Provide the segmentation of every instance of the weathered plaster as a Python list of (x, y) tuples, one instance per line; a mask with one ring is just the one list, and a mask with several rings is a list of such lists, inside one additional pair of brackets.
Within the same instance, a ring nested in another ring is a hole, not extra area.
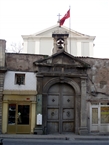
[(107, 100), (109, 100), (109, 59), (92, 58), (80, 58), (84, 61), (90, 64), (91, 66), (91, 67), (87, 72), (88, 77), (87, 88), (87, 93), (89, 94), (87, 94), (89, 99), (93, 99), (93, 98), (97, 100), (101, 98)]

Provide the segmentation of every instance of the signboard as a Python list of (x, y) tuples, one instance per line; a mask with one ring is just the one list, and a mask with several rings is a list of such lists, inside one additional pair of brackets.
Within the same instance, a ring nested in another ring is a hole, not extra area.
[(42, 114), (37, 114), (37, 125), (42, 125)]

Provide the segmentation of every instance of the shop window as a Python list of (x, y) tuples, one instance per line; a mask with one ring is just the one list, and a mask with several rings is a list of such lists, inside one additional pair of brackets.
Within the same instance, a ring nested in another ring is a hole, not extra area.
[(102, 124), (109, 123), (109, 107), (101, 107), (101, 122)]
[[(29, 124), (29, 118), (30, 106), (28, 105), (18, 105), (18, 109), (16, 112), (16, 107), (17, 109), (16, 104), (9, 104), (8, 115), (8, 124), (13, 125), (14, 125), (16, 121), (16, 116), (17, 118), (17, 124)], [(16, 114), (17, 112), (17, 116)]]
[(15, 120), (16, 108), (16, 104), (9, 104), (8, 117), (8, 124), (12, 124), (10, 125), (15, 124)]
[(26, 84), (25, 83), (25, 74), (15, 74), (15, 84), (22, 85)]

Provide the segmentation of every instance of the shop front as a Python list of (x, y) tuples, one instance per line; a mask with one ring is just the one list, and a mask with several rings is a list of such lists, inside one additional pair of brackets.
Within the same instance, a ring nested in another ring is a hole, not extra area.
[(33, 129), (35, 125), (36, 104), (35, 100), (35, 96), (27, 96), (11, 95), (6, 95), (4, 96), (3, 107), (3, 117), (2, 122), (3, 120), (2, 124), (3, 124), (2, 128), (2, 132), (4, 133), (13, 134), (26, 134), (24, 133), (28, 134), (33, 133)]
[(8, 120), (7, 129), (7, 133), (30, 133), (30, 129), (31, 121), (30, 116), (31, 118), (31, 105), (30, 103), (22, 102), (24, 103), (20, 102), (16, 103), (18, 102), (9, 102), (8, 105)]
[(91, 132), (95, 132), (108, 133), (109, 131), (109, 102), (104, 102), (100, 103), (95, 102), (91, 103), (90, 112), (90, 119), (91, 117), (90, 125), (90, 130)]

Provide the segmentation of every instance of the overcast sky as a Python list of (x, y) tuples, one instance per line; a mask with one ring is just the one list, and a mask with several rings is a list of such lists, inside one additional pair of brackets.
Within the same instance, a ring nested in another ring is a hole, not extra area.
[[(109, 58), (109, 0), (0, 0), (0, 39), (5, 39), (7, 42), (7, 48), (9, 48), (11, 43), (14, 42), (18, 43), (23, 41), (22, 40), (21, 35), (27, 35), (35, 33), (50, 27), (56, 24), (57, 24), (58, 16), (57, 18), (58, 13), (60, 13), (62, 18), (67, 11), (68, 11), (70, 5), (71, 9), (71, 29), (72, 29), (81, 33), (92, 36), (96, 36), (96, 38), (94, 42), (95, 43), (94, 52), (94, 57), (96, 57)], [(69, 20), (67, 19), (64, 24), (64, 26), (69, 27)]]

